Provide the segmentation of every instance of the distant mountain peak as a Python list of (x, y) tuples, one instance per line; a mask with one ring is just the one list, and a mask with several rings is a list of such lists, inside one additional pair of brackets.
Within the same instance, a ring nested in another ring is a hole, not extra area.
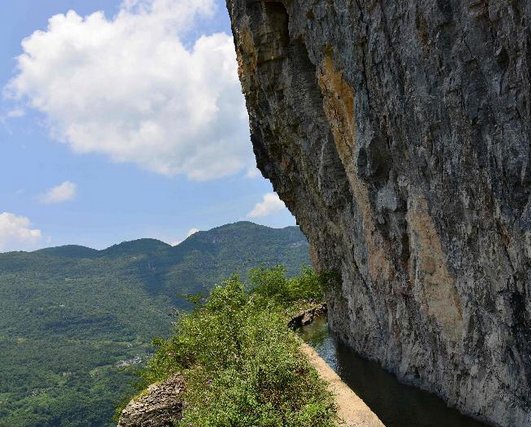
[(186, 247), (200, 242), (214, 244), (220, 244), (242, 239), (249, 241), (262, 238), (267, 239), (282, 237), (288, 239), (285, 244), (297, 246), (307, 241), (298, 226), (289, 226), (282, 228), (274, 228), (244, 220), (226, 224), (207, 230), (201, 230), (191, 235), (178, 244), (173, 246), (157, 239), (149, 238), (141, 238), (116, 244), (102, 250), (98, 250), (80, 245), (67, 245), (42, 249), (33, 252), (64, 258), (88, 258), (143, 255), (165, 250)]
[(36, 251), (33, 253), (38, 253), (45, 254), (58, 257), (71, 258), (93, 258), (98, 256), (99, 252), (98, 250), (83, 246), (79, 245), (66, 245), (62, 246), (47, 248)]
[(134, 240), (122, 242), (122, 243), (114, 245), (100, 252), (101, 256), (112, 255), (130, 255), (147, 253), (156, 251), (168, 248), (171, 248), (171, 245), (156, 239), (148, 238), (142, 238)]

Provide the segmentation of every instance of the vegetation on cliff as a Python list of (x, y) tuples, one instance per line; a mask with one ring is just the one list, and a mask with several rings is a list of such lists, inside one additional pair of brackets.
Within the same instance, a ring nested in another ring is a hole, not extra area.
[(299, 278), (287, 279), (283, 267), (277, 267), (271, 270), (262, 268), (251, 271), (248, 291), (236, 276), (213, 289), (206, 301), (197, 302), (192, 312), (178, 315), (174, 334), (169, 340), (155, 340), (159, 349), (142, 374), (145, 385), (162, 380), (178, 372), (184, 375), (187, 386), (183, 397), (186, 403), (180, 426), (191, 426), (322, 427), (334, 425), (335, 413), (333, 399), (326, 386), (299, 350), (301, 342), (294, 332), (287, 328), (288, 320), (295, 310), (322, 296), (319, 277), (307, 268)]

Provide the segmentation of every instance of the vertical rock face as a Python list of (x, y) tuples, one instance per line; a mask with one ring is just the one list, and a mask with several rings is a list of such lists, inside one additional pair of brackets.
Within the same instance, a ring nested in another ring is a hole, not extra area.
[(329, 317), (332, 330), (361, 354), (376, 360), (402, 379), (435, 392), (459, 409), (501, 426), (521, 427), (531, 425), (531, 149), (530, 120), (531, 2), (520, 0), (405, 0), (401, 1), (355, 0), (228, 0), (243, 88), (249, 110), (253, 147), (261, 170), (296, 217), (311, 244), (314, 263), (319, 268), (340, 270), (343, 284), (329, 295)]

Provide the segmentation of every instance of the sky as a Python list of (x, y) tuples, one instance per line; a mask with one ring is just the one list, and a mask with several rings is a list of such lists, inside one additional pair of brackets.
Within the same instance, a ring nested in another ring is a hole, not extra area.
[(295, 220), (256, 168), (249, 135), (248, 120), (240, 87), (229, 19), (223, 2), (219, 0), (93, 0), (2, 0), (0, 7), (0, 252), (35, 249), (66, 244), (78, 244), (100, 249), (124, 241), (150, 236), (175, 245), (192, 232), (246, 219), (273, 227), (294, 226)]

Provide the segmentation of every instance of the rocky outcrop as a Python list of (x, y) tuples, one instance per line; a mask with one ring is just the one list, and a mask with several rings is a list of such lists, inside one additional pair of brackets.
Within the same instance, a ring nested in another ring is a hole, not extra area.
[(322, 303), (323, 304), (317, 304), (314, 306), (304, 310), (292, 317), (288, 323), (288, 327), (292, 329), (297, 329), (310, 324), (317, 318), (323, 316), (327, 313), (327, 308), (326, 304)]
[(182, 418), (183, 403), (181, 398), (185, 384), (181, 375), (175, 375), (162, 382), (151, 385), (141, 396), (132, 400), (122, 412), (119, 420), (118, 427), (172, 427)]
[(227, 0), (231, 16), (242, 85), (250, 117), (251, 135), (258, 166), (295, 216), (309, 239), (315, 267), (340, 271), (342, 286), (328, 295), (329, 323), (338, 336), (361, 354), (376, 360), (403, 380), (431, 390), (461, 410), (501, 426), (521, 427), (531, 425), (531, 206), (530, 119), (531, 3), (520, 0), (406, 0), (402, 1), (354, 0)]

